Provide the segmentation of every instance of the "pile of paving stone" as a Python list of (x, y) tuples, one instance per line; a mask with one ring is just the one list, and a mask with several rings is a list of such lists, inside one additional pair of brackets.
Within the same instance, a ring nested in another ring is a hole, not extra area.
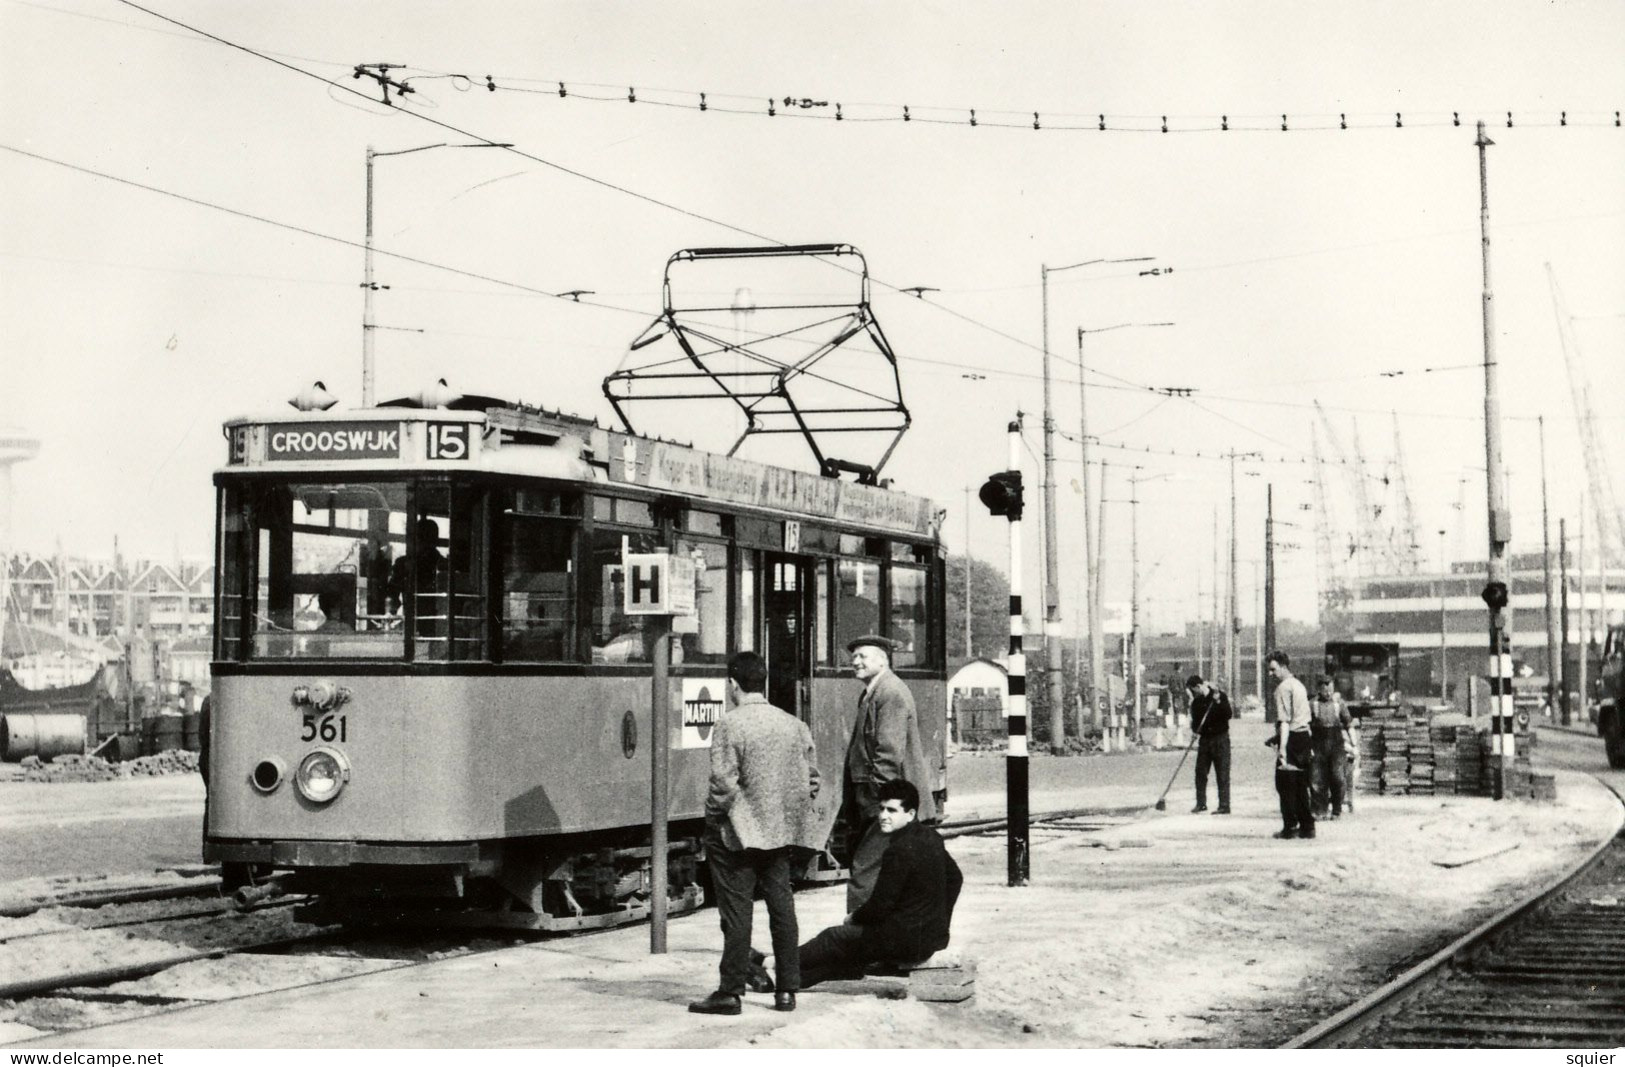
[(61, 755), (48, 762), (42, 762), (38, 756), (27, 756), (21, 762), (24, 781), (47, 783), (72, 782), (92, 782), (112, 780), (121, 776), (117, 765), (93, 756), (73, 755)]
[(60, 755), (48, 762), (41, 761), (38, 756), (28, 756), (19, 762), (23, 781), (43, 783), (74, 783), (107, 781), (121, 778), (178, 774), (196, 774), (198, 769), (198, 753), (180, 750), (173, 750), (120, 763), (110, 762), (95, 756), (77, 755)]
[(184, 750), (168, 750), (157, 754), (136, 758), (120, 765), (131, 776), (154, 776), (170, 774), (194, 774), (198, 772), (198, 753)]

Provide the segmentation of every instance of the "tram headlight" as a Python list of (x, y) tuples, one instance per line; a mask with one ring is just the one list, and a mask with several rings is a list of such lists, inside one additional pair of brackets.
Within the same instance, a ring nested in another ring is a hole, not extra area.
[(307, 754), (301, 761), (295, 776), (296, 787), (302, 796), (315, 803), (327, 803), (337, 797), (350, 777), (350, 764), (341, 752), (327, 747), (320, 747)]

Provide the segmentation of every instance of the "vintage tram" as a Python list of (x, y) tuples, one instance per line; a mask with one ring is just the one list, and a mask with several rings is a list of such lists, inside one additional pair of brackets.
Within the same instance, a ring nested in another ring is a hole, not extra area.
[[(775, 467), (602, 427), (591, 421), (487, 398), (440, 398), (337, 411), (302, 410), (227, 422), (228, 461), (218, 474), (216, 625), (204, 855), (240, 881), (274, 876), (341, 915), (406, 914), (553, 931), (608, 925), (646, 915), (650, 884), (650, 761), (654, 743), (670, 746), (672, 911), (703, 901), (701, 827), (711, 725), (722, 706), (727, 657), (752, 648), (769, 661), (771, 701), (810, 723), (827, 789), (820, 794), (832, 845), (804, 874), (829, 878), (840, 865), (839, 785), (858, 694), (843, 652), (849, 638), (876, 631), (896, 641), (895, 671), (912, 689), (935, 779), (920, 786), (945, 794), (944, 589), (938, 515), (929, 501), (881, 487)], [(673, 620), (670, 692), (676, 720), (668, 738), (650, 738), (652, 629), (622, 609), (623, 555), (662, 550), (692, 558), (698, 572), (694, 615)]]

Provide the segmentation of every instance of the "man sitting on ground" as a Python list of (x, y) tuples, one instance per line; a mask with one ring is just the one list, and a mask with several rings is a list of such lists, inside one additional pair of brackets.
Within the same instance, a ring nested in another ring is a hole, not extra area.
[(962, 874), (935, 829), (915, 821), (921, 799), (914, 784), (896, 778), (879, 786), (878, 829), (890, 837), (871, 896), (839, 926), (828, 928), (800, 948), (801, 987), (805, 989), (828, 979), (861, 978), (866, 964), (885, 962), (903, 965), (918, 964), (948, 945), (952, 913), (962, 886)]

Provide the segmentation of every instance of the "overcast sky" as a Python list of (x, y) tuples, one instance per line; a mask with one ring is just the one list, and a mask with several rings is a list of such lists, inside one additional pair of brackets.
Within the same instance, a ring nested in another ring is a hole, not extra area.
[[(450, 270), (378, 256), (379, 397), (415, 392), (442, 375), (453, 387), (613, 419), (598, 385), (660, 308), (661, 270), (675, 249), (767, 241), (851, 243), (864, 253), (914, 424), (884, 473), (946, 507), (949, 549), (965, 547), (965, 489), (1004, 465), (1006, 421), (1022, 408), (1032, 451), (1041, 452), (1041, 266), (1150, 256), (1174, 273), (1140, 277), (1144, 264), (1091, 266), (1051, 276), (1050, 325), (1058, 429), (1077, 435), (1076, 331), (1145, 322), (1088, 339), (1090, 429), (1109, 445), (1177, 451), (1177, 457), (1095, 448), (1107, 460), (1108, 600), (1128, 598), (1128, 473), (1138, 464), (1141, 579), (1151, 626), (1172, 630), (1212, 584), (1214, 512), (1228, 524), (1228, 464), (1194, 455), (1257, 450), (1269, 461), (1238, 464), (1243, 599), (1250, 602), (1268, 481), (1283, 519), (1280, 612), (1303, 620), (1316, 612), (1310, 448), (1317, 399), (1348, 446), (1357, 428), (1385, 517), (1400, 506), (1383, 484), (1398, 426), (1426, 561), (1485, 554), (1479, 173), (1473, 121), (1488, 119), (1492, 278), (1516, 551), (1540, 548), (1537, 415), (1545, 415), (1552, 512), (1576, 524), (1585, 479), (1548, 270), (1557, 278), (1618, 485), (1625, 455), (1625, 162), (1625, 6), (1614, 2), (1075, 4), (308, 3), (157, 0), (152, 10), (229, 44), (112, 0), (0, 0), (0, 187), (0, 334), (4, 355), (0, 421), (42, 439), (40, 458), (16, 467), (15, 546), (93, 554), (207, 557), (223, 419), (277, 408), (317, 377), (349, 405), (359, 401), (364, 152), (485, 138), (523, 151), (441, 149), (376, 162), (377, 247)], [(1081, 574), (1077, 444), (1056, 437), (1065, 615), (1075, 621)], [(416, 92), (388, 108), (354, 64), (396, 62)], [(1004, 566), (1004, 522), (971, 514), (971, 551)], [(713, 446), (718, 419), (684, 416), (663, 432)], [(1345, 482), (1330, 483), (1346, 542), (1353, 509)], [(1028, 585), (1037, 586), (1037, 522), (1029, 522)], [(582, 304), (541, 294), (592, 289)]]

